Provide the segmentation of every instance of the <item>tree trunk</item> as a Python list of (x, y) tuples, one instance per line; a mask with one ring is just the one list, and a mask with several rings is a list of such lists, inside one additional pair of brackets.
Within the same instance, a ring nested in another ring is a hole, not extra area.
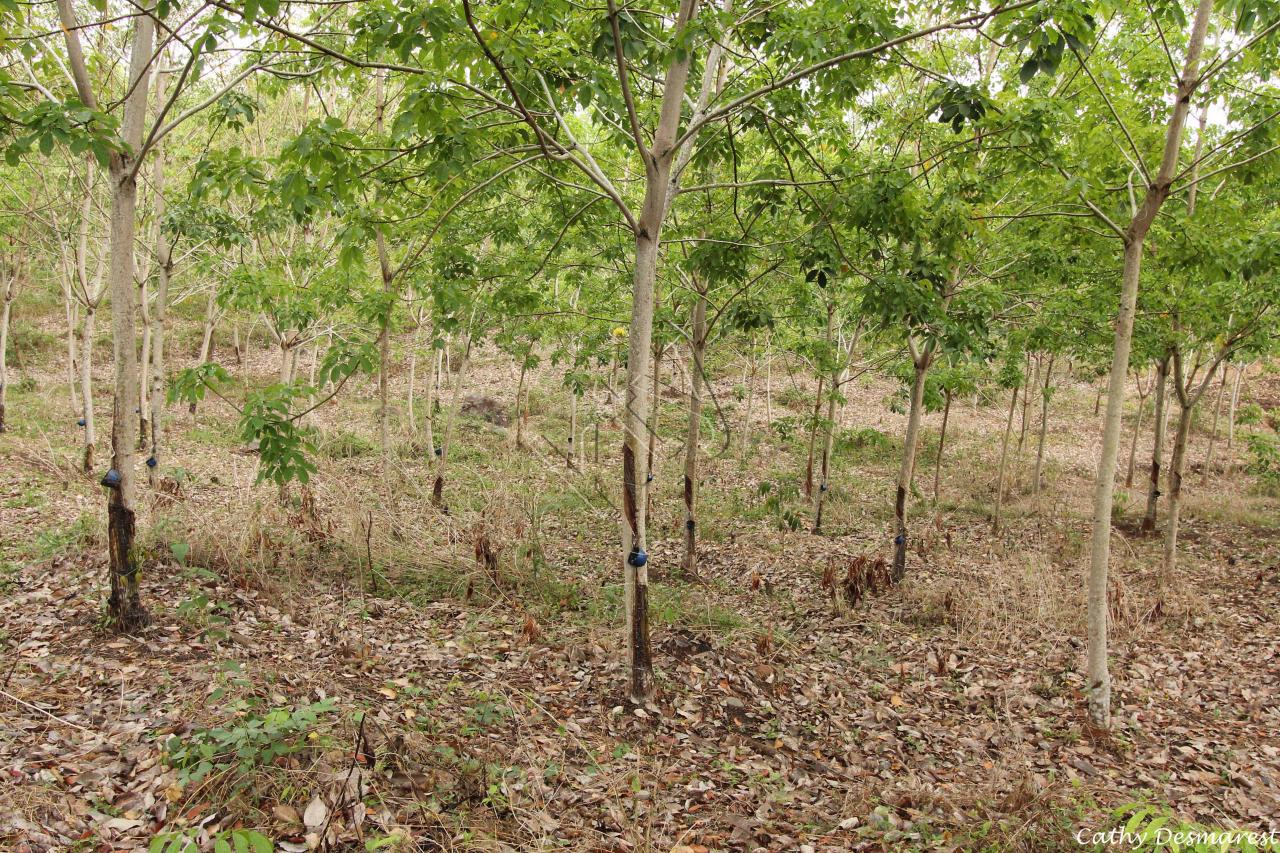
[[(214, 343), (214, 336), (217, 318), (216, 289), (211, 288), (207, 299), (203, 324), (201, 342), (197, 357), (197, 364), (202, 365), (211, 360)], [(197, 410), (197, 403), (193, 401), (187, 407), (194, 420)]]
[(1116, 460), (1120, 436), (1124, 397), (1143, 247), (1142, 239), (1131, 239), (1125, 246), (1123, 282), (1119, 312), (1115, 324), (1113, 359), (1107, 390), (1107, 406), (1104, 418), (1102, 446), (1095, 487), (1090, 564), (1087, 586), (1087, 617), (1088, 649), (1086, 668), (1086, 690), (1088, 713), (1094, 725), (1109, 729), (1111, 684), (1107, 660), (1108, 625), (1108, 572)]
[(1211, 472), (1214, 460), (1214, 454), (1223, 399), (1228, 381), (1228, 368), (1224, 365), (1222, 372), (1222, 377), (1215, 403), (1210, 436), (1203, 472), (1203, 476), (1207, 478)]
[[(381, 449), (384, 460), (389, 459), (391, 454), (388, 390), (390, 362), (390, 330), (394, 305), (394, 272), (392, 268), (382, 227), (375, 225), (375, 241), (384, 300), (379, 339), (378, 393), (379, 397), (379, 430)], [(385, 71), (378, 71), (375, 76), (375, 129), (380, 136), (384, 128), (384, 114), (386, 106), (385, 83)]]
[(807, 498), (812, 498), (813, 493), (816, 443), (821, 410), (821, 403), (825, 382), (825, 375), (819, 375), (816, 395), (810, 425), (805, 474), (803, 485), (804, 493)]
[(455, 379), (449, 408), (445, 414), (444, 430), (440, 446), (435, 450), (436, 460), (436, 469), (432, 492), (432, 504), (448, 512), (443, 498), (444, 478), (452, 435), (452, 430), (461, 402), (461, 395), (470, 359), (472, 340), (469, 332), (465, 340), (461, 358)]
[(994, 511), (992, 533), (998, 535), (1001, 531), (1001, 516), (1003, 503), (1005, 476), (1010, 439), (1015, 412), (1019, 396), (1019, 388), (1015, 387), (1012, 391), (1006, 426), (1003, 436), (1001, 454), (998, 469), (996, 502)]
[(655, 475), (655, 456), (661, 406), (660, 391), (662, 364), (662, 358), (666, 345), (660, 341), (653, 351), (653, 362), (651, 375), (649, 420), (647, 430), (646, 482), (649, 484), (646, 493), (647, 499), (646, 514), (652, 514), (652, 503), (655, 490), (653, 486)]
[(1027, 381), (1023, 388), (1020, 411), (1020, 429), (1016, 452), (1017, 466), (1020, 467), (1029, 423), (1027, 416), (1031, 390), (1040, 388), (1039, 376), (1041, 365), (1039, 358), (1036, 359), (1036, 369), (1033, 377), (1031, 366), (1032, 356), (1028, 352), (1026, 360), (1026, 375)]
[(926, 376), (931, 356), (931, 347), (927, 345), (924, 350), (916, 360), (904, 446), (895, 496), (896, 535), (894, 541), (893, 580), (900, 583), (905, 574), (905, 563), (907, 548), (907, 516), (906, 511), (907, 497), (912, 485), (918, 437), (921, 420)]
[(3, 293), (0, 293), (0, 433), (7, 431), (6, 414), (8, 378), (7, 351), (12, 302), (14, 297), (15, 284), (17, 277), (16, 272), (11, 275), (9, 270), (0, 271), (3, 276)]
[(751, 348), (749, 354), (749, 378), (746, 390), (747, 396), (742, 428), (741, 447), (741, 460), (745, 464), (749, 455), (753, 430), (754, 383), (757, 373), (757, 357), (755, 351), (755, 342), (754, 337), (751, 342)]
[(707, 292), (703, 285), (698, 291), (691, 319), (690, 359), (691, 358), (688, 420), (685, 447), (684, 483), (685, 524), (684, 551), (682, 567), (686, 574), (695, 575), (697, 568), (696, 550), (697, 542), (697, 495), (699, 482), (698, 467), (698, 454), (703, 401), (703, 385), (705, 366), (705, 353), (707, 334)]
[(1158, 501), (1161, 493), (1159, 487), (1167, 418), (1167, 391), (1170, 356), (1166, 354), (1156, 365), (1154, 410), (1153, 414), (1154, 426), (1153, 450), (1149, 476), (1149, 486), (1146, 507), (1140, 529), (1146, 535), (1155, 531)]
[[(578, 431), (578, 396), (576, 391), (570, 389), (570, 415), (568, 429), (567, 444), (565, 450), (565, 457), (566, 467), (574, 468), (576, 459), (575, 446), (575, 437)], [(652, 458), (652, 443), (650, 449), (650, 458)]]
[[(651, 350), (660, 220), (652, 225), (642, 226), (636, 235), (636, 257), (624, 411), (622, 546), (625, 556), (624, 579), (628, 636), (631, 700), (642, 703), (653, 695), (653, 681), (648, 619), (648, 581), (646, 519), (648, 484), (639, 464), (640, 455), (645, 448), (649, 394), (647, 369)], [(649, 193), (657, 192), (657, 178), (661, 177), (661, 186), (665, 190), (666, 176), (651, 175)]]
[[(428, 362), (428, 378), (423, 384), (423, 436), (428, 459), (432, 459), (435, 453), (434, 422), (439, 378), (438, 367), (438, 354), (433, 349), (432, 354)], [(428, 336), (434, 348), (434, 329), (431, 328)]]
[(1125, 480), (1125, 488), (1132, 488), (1136, 462), (1136, 450), (1145, 414), (1145, 397), (1139, 396), (1138, 405), (1135, 421)]
[[(154, 155), (154, 166), (152, 182), (155, 199), (153, 207), (156, 224), (155, 241), (155, 260), (157, 272), (157, 283), (151, 329), (150, 378), (150, 455), (146, 461), (149, 483), (153, 490), (159, 485), (163, 432), (162, 420), (165, 400), (165, 363), (164, 359), (169, 285), (173, 268), (172, 249), (164, 229), (166, 202), (164, 195), (165, 159), (163, 146), (157, 146)], [(164, 74), (157, 72), (156, 99), (159, 103), (164, 101)]]
[(415, 346), (410, 352), (408, 361), (409, 371), (406, 409), (408, 424), (409, 435), (416, 435), (417, 429), (416, 416), (414, 402), (415, 393), (416, 373), (417, 349), (415, 339)]
[(771, 375), (772, 361), (771, 342), (766, 341), (765, 362), (765, 405), (766, 427), (771, 427), (773, 420), (772, 409)]
[(943, 417), (940, 431), (938, 452), (935, 462), (935, 473), (933, 485), (933, 501), (936, 506), (939, 497), (940, 473), (945, 446), (945, 442), (952, 399), (952, 392), (949, 388), (944, 390), (944, 404)]
[(1120, 304), (1115, 326), (1115, 337), (1095, 494), (1088, 588), (1088, 648), (1086, 686), (1088, 714), (1095, 727), (1109, 729), (1111, 683), (1108, 666), (1108, 578), (1112, 507), (1125, 382), (1127, 373), (1145, 237), (1169, 192), (1178, 163), (1183, 132), (1192, 94), (1197, 83), (1199, 64), (1214, 0), (1199, 0), (1167, 129), (1159, 170), (1153, 182), (1148, 186), (1142, 204), (1125, 231), (1124, 266)]
[[(838, 388), (839, 367), (834, 367), (832, 372), (828, 398), (826, 421), (823, 425), (823, 443), (820, 461), (820, 476), (817, 493), (813, 495), (814, 505), (814, 517), (812, 532), (816, 535), (821, 533), (822, 518), (825, 500), (829, 487), (829, 476), (830, 460), (833, 447)], [(829, 355), (835, 351), (835, 305), (828, 303), (826, 339)], [(818, 404), (822, 400), (819, 394)]]
[[(133, 153), (112, 153), (109, 168), (111, 193), (109, 258), (115, 383), (112, 428), (112, 465), (103, 482), (108, 492), (108, 542), (111, 592), (108, 602), (109, 619), (119, 630), (130, 632), (142, 627), (150, 620), (140, 600), (138, 555), (135, 546), (135, 471), (136, 425), (133, 409), (138, 399), (138, 367), (134, 296), (134, 255), (136, 231), (137, 185)], [(128, 79), (131, 85), (125, 100), (121, 139), (129, 152), (141, 149), (147, 105), (154, 34), (154, 19), (146, 13), (135, 19)], [(91, 106), (96, 103), (85, 68), (79, 42), (77, 22), (69, 0), (58, 0), (59, 14), (82, 101)]]
[(514, 412), (515, 434), (515, 442), (516, 448), (521, 450), (525, 449), (524, 435), (523, 400), (524, 396), (527, 370), (527, 358), (522, 358), (518, 385), (516, 393)]
[(1235, 458), (1233, 451), (1235, 422), (1242, 376), (1245, 370), (1245, 365), (1238, 365), (1236, 373), (1228, 410), (1227, 437), (1225, 449), (1226, 461), (1226, 473), (1229, 477), (1234, 471)]
[[(1186, 403), (1181, 399), (1184, 395), (1180, 393), (1180, 406), (1178, 422), (1172, 452), (1169, 476), (1169, 490), (1166, 515), (1166, 526), (1164, 536), (1162, 570), (1159, 582), (1159, 601), (1171, 580), (1176, 567), (1178, 530), (1186, 452), (1195, 400)], [(1176, 377), (1174, 381), (1182, 381)]]
[(135, 407), (138, 424), (138, 450), (146, 449), (148, 442), (148, 423), (150, 412), (148, 395), (152, 339), (151, 335), (152, 329), (149, 288), (145, 279), (139, 289), (139, 311), (142, 323), (141, 336), (141, 355), (139, 359), (140, 371), (138, 384), (138, 394)]
[(1042, 487), (1044, 452), (1047, 434), (1048, 415), (1051, 391), (1051, 383), (1054, 360), (1054, 356), (1051, 352), (1044, 374), (1044, 381), (1041, 390), (1041, 419), (1038, 437), (1037, 449), (1033, 480), (1033, 494), (1038, 496)]
[(95, 335), (96, 307), (91, 305), (86, 308), (81, 330), (81, 369), (80, 374), (81, 390), (84, 437), (82, 468), (85, 474), (91, 474), (93, 469), (96, 440), (96, 424), (92, 380), (93, 343)]
[(64, 290), (65, 306), (66, 312), (67, 380), (71, 410), (73, 414), (80, 412), (81, 406), (79, 395), (78, 372), (79, 355), (76, 340), (76, 327), (78, 323), (78, 303), (73, 296), (71, 291), (70, 282), (67, 280)]

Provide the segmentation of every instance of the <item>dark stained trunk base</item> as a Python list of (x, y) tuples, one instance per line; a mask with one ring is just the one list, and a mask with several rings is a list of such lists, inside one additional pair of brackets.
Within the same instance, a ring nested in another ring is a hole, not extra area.
[(133, 546), (135, 533), (135, 513), (123, 506), (118, 490), (113, 490), (108, 504), (108, 545), (110, 564), (111, 593), (108, 602), (108, 613), (112, 626), (122, 633), (133, 633), (145, 627), (150, 621), (150, 617), (141, 602), (137, 564)]
[(650, 649), (647, 598), (647, 584), (637, 583), (635, 589), (635, 613), (630, 627), (634, 653), (631, 676), (631, 699), (639, 704), (651, 696), (653, 682), (651, 648)]
[(896, 492), (895, 503), (895, 515), (897, 522), (897, 534), (895, 538), (895, 546), (892, 576), (894, 583), (900, 583), (905, 574), (905, 562), (907, 546), (907, 539), (905, 521), (905, 507), (906, 491), (904, 487), (899, 485)]

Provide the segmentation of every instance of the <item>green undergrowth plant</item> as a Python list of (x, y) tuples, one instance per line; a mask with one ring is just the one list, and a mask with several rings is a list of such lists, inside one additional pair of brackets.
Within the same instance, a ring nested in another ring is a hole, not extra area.
[(1256, 432), (1248, 434), (1246, 441), (1250, 456), (1248, 471), (1258, 479), (1259, 490), (1268, 495), (1280, 494), (1280, 440), (1274, 436)]
[(298, 752), (319, 736), (319, 726), (337, 708), (332, 700), (327, 699), (298, 707), (281, 707), (262, 710), (254, 707), (255, 700), (239, 700), (231, 704), (234, 709), (233, 722), (217, 727), (196, 729), (185, 737), (171, 737), (165, 746), (166, 763), (178, 770), (179, 780), (184, 786), (201, 782), (214, 774), (229, 774), (234, 777), (233, 787), (237, 790), (244, 787), (255, 769), (273, 764), (277, 759)]
[(1139, 803), (1129, 803), (1112, 810), (1113, 824), (1105, 830), (1088, 832), (1076, 837), (1083, 844), (1107, 845), (1118, 844), (1136, 853), (1155, 853), (1162, 850), (1171, 853), (1256, 853), (1280, 850), (1280, 842), (1272, 835), (1261, 829), (1248, 830), (1209, 826), (1184, 820), (1165, 807)]
[(179, 831), (156, 834), (152, 839), (148, 848), (149, 853), (195, 853), (203, 849), (208, 849), (215, 853), (270, 853), (275, 849), (271, 839), (259, 832), (247, 829), (220, 830), (212, 835), (207, 846), (203, 847), (199, 842), (200, 829), (196, 827)]

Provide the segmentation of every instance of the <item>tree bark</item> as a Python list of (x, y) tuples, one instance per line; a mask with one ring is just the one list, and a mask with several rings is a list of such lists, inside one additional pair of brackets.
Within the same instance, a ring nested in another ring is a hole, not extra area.
[(1162, 571), (1160, 576), (1159, 585), (1161, 599), (1176, 570), (1177, 543), (1186, 452), (1190, 430), (1194, 401), (1184, 402), (1182, 393), (1179, 393), (1179, 417), (1172, 452), (1169, 475), (1169, 490), (1166, 515), (1166, 524), (1163, 545)]
[[(217, 293), (216, 288), (211, 288), (207, 299), (200, 346), (197, 356), (197, 364), (202, 365), (210, 361), (213, 353), (215, 330), (218, 316), (216, 299)], [(198, 406), (193, 400), (187, 408), (194, 420)], [(238, 342), (238, 330), (236, 336)]]
[(1050, 402), (1052, 373), (1054, 362), (1054, 354), (1051, 353), (1044, 371), (1044, 380), (1041, 389), (1041, 419), (1038, 437), (1036, 459), (1033, 478), (1033, 494), (1038, 496), (1042, 488), (1044, 452), (1047, 434), (1048, 415)]
[(63, 292), (65, 303), (66, 324), (67, 380), (70, 406), (73, 414), (79, 413), (81, 409), (81, 404), (79, 396), (78, 373), (79, 356), (76, 335), (76, 327), (78, 323), (78, 303), (72, 294), (70, 280), (63, 279)]
[(1203, 475), (1206, 479), (1211, 473), (1214, 460), (1214, 454), (1223, 399), (1228, 381), (1228, 369), (1224, 366), (1217, 396), (1216, 396), (1210, 436), (1204, 466)]
[(444, 481), (453, 428), (461, 403), (461, 395), (470, 359), (472, 339), (469, 331), (466, 336), (457, 374), (455, 378), (450, 405), (445, 415), (444, 430), (440, 446), (435, 449), (436, 462), (432, 493), (432, 504), (447, 511), (447, 506), (443, 497)]
[(0, 433), (7, 431), (6, 415), (8, 375), (7, 352), (12, 303), (15, 295), (16, 271), (0, 270), (0, 276), (3, 276), (3, 291), (0, 295)]
[(96, 440), (96, 424), (92, 382), (92, 370), (93, 344), (95, 335), (96, 307), (87, 305), (81, 329), (81, 366), (80, 374), (82, 407), (82, 417), (84, 434), (83, 441), (82, 468), (85, 474), (91, 474), (93, 469)]
[(1039, 376), (1041, 367), (1041, 362), (1037, 356), (1036, 361), (1036, 368), (1033, 380), (1032, 363), (1032, 355), (1028, 353), (1026, 359), (1026, 375), (1027, 381), (1023, 387), (1020, 411), (1020, 429), (1016, 452), (1017, 463), (1016, 467), (1021, 467), (1021, 461), (1029, 424), (1027, 416), (1031, 390), (1040, 388)]
[(695, 575), (697, 568), (697, 495), (699, 483), (698, 464), (698, 454), (703, 402), (703, 385), (705, 366), (705, 353), (707, 334), (707, 294), (706, 285), (694, 279), (697, 293), (693, 309), (690, 328), (690, 375), (688, 421), (685, 446), (684, 477), (685, 530), (682, 568), (686, 574)]
[(1016, 387), (1012, 389), (1006, 425), (1003, 436), (1000, 460), (998, 468), (996, 501), (993, 516), (992, 533), (998, 535), (1001, 531), (1001, 518), (1005, 485), (1005, 476), (1011, 432), (1020, 389)]
[(936, 506), (939, 497), (940, 473), (945, 446), (945, 442), (953, 393), (948, 387), (944, 392), (944, 404), (943, 417), (940, 431), (938, 452), (935, 462), (935, 472), (933, 486), (933, 501)]
[(1108, 666), (1108, 579), (1112, 506), (1115, 484), (1115, 471), (1124, 395), (1145, 238), (1154, 218), (1168, 196), (1177, 166), (1183, 133), (1193, 91), (1198, 83), (1198, 69), (1213, 4), (1212, 0), (1199, 0), (1167, 129), (1160, 166), (1154, 181), (1148, 185), (1143, 201), (1124, 233), (1124, 265), (1120, 303), (1115, 326), (1115, 336), (1095, 493), (1088, 587), (1086, 689), (1088, 714), (1095, 727), (1109, 729), (1111, 682)]
[[(119, 137), (126, 150), (110, 154), (109, 167), (111, 199), (109, 257), (115, 381), (112, 433), (112, 467), (103, 481), (108, 490), (108, 542), (111, 592), (108, 602), (109, 617), (118, 630), (135, 631), (150, 620), (140, 600), (138, 555), (134, 546), (135, 524), (135, 473), (136, 421), (131, 410), (138, 398), (138, 368), (134, 297), (134, 246), (136, 234), (137, 183), (134, 153), (141, 150), (147, 106), (154, 35), (154, 20), (148, 12), (134, 19), (127, 92)], [(98, 106), (80, 45), (78, 23), (70, 0), (56, 0), (66, 46), (70, 70), (82, 103), (91, 108)]]
[[(823, 446), (819, 464), (820, 474), (817, 493), (813, 495), (814, 505), (814, 516), (812, 532), (816, 535), (821, 533), (822, 521), (825, 499), (829, 489), (829, 472), (835, 432), (835, 424), (840, 368), (833, 365), (828, 394), (826, 421), (823, 425)], [(833, 303), (828, 303), (826, 340), (829, 355), (833, 355), (836, 350), (835, 341), (835, 307)], [(819, 405), (822, 397), (819, 395)]]
[[(390, 438), (388, 388), (390, 363), (390, 329), (394, 304), (394, 273), (391, 264), (382, 226), (375, 226), (375, 241), (384, 302), (379, 339), (379, 363), (378, 378), (380, 443), (384, 462), (391, 457), (391, 442)], [(375, 77), (375, 129), (380, 136), (383, 132), (386, 103), (384, 71), (378, 71)]]
[[(163, 142), (155, 148), (152, 182), (155, 199), (153, 207), (156, 224), (155, 241), (155, 260), (157, 272), (157, 283), (151, 329), (150, 378), (150, 455), (146, 462), (150, 487), (154, 489), (159, 485), (161, 456), (163, 445), (163, 417), (165, 398), (165, 342), (169, 285), (173, 268), (172, 248), (164, 229), (166, 202), (164, 195), (165, 161)], [(156, 101), (164, 103), (164, 73), (156, 72)]]
[[(1126, 474), (1125, 483), (1126, 488), (1132, 487), (1136, 463), (1136, 450), (1145, 414), (1145, 399), (1150, 395), (1152, 388), (1143, 389), (1140, 375), (1135, 375), (1138, 395), (1138, 405)], [(1154, 376), (1152, 381), (1154, 386)]]
[(900, 583), (905, 574), (905, 561), (908, 544), (907, 537), (907, 517), (906, 506), (913, 479), (916, 453), (923, 406), (923, 398), (926, 376), (930, 363), (932, 351), (931, 345), (926, 345), (914, 362), (914, 374), (905, 439), (895, 497), (896, 534), (894, 542), (893, 580)]
[(766, 427), (771, 427), (773, 421), (772, 412), (772, 393), (771, 384), (772, 360), (771, 341), (767, 339), (765, 349), (765, 407)]
[(1241, 381), (1246, 365), (1238, 365), (1236, 373), (1228, 410), (1227, 437), (1225, 448), (1226, 462), (1226, 473), (1229, 477), (1234, 471), (1235, 456), (1233, 452), (1234, 438), (1234, 431)]
[[(575, 468), (576, 454), (575, 438), (578, 432), (578, 396), (575, 390), (570, 389), (570, 411), (565, 459), (566, 467)], [(652, 464), (652, 442), (650, 448), (650, 464)]]
[(527, 358), (522, 358), (514, 408), (515, 444), (517, 449), (521, 450), (525, 449), (524, 433), (523, 402), (527, 370)]
[(1154, 533), (1157, 517), (1158, 500), (1161, 493), (1159, 488), (1167, 419), (1167, 391), (1170, 356), (1166, 354), (1156, 365), (1154, 410), (1153, 414), (1154, 428), (1153, 448), (1149, 476), (1149, 486), (1146, 507), (1140, 529), (1143, 534)]
[(652, 503), (654, 494), (655, 460), (657, 438), (660, 416), (660, 388), (662, 368), (662, 359), (666, 344), (660, 341), (654, 349), (652, 370), (651, 374), (649, 419), (647, 429), (646, 482), (648, 483), (646, 512), (652, 515)]
[(826, 378), (824, 374), (819, 374), (816, 394), (811, 419), (807, 452), (807, 457), (803, 487), (805, 496), (811, 499), (813, 495), (816, 442), (820, 417), (822, 396)]

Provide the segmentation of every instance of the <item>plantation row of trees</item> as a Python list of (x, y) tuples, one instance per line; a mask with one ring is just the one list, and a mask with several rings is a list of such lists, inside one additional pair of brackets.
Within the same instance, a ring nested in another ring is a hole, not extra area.
[[(905, 429), (891, 531), (867, 531), (869, 546), (893, 548), (892, 575), (905, 574), (923, 412), (943, 411), (935, 499), (952, 402), (987, 387), (1009, 399), (992, 526), (999, 532), (1014, 413), (1040, 412), (1033, 488), (1039, 492), (1054, 389), (1067, 375), (1106, 378), (1088, 585), (1088, 709), (1095, 724), (1108, 726), (1107, 573), (1124, 404), (1135, 374), (1140, 393), (1126, 479), (1132, 483), (1140, 428), (1156, 430), (1144, 525), (1152, 529), (1165, 497), (1165, 572), (1173, 573), (1192, 412), (1226, 388), (1233, 409), (1243, 366), (1269, 355), (1276, 335), (1280, 233), (1275, 182), (1280, 8), (1265, 0), (1129, 3), (1116, 0), (1021, 0), (993, 3), (511, 2), (98, 2), (0, 4), (6, 45), (0, 96), (6, 148), (1, 337), (20, 289), (57, 294), (65, 304), (68, 403), (84, 433), (83, 466), (107, 487), (112, 619), (125, 631), (146, 624), (134, 542), (140, 467), (156, 489), (167, 464), (165, 422), (216, 393), (238, 406), (243, 436), (260, 448), (260, 478), (283, 485), (313, 474), (304, 417), (367, 376), (377, 378), (379, 447), (389, 455), (395, 442), (389, 371), (408, 362), (407, 420), (433, 469), (432, 499), (447, 512), (450, 446), (472, 352), (487, 343), (506, 353), (519, 380), (512, 428), (522, 446), (528, 371), (552, 363), (574, 399), (565, 460), (577, 465), (586, 450), (578, 400), (606, 389), (624, 429), (617, 469), (632, 699), (642, 703), (654, 690), (648, 626), (648, 514), (659, 371), (672, 362), (687, 376), (683, 570), (696, 573), (701, 459), (709, 452), (750, 451), (754, 421), (773, 412), (753, 389), (779, 363), (805, 366), (817, 388), (801, 481), (821, 533), (839, 409), (850, 383), (872, 370), (900, 378)], [(110, 463), (99, 464), (91, 363), (98, 310), (110, 307), (114, 376)], [(242, 392), (215, 343), (231, 338), (237, 362), (254, 334), (268, 338), (280, 361), (277, 382)], [(746, 402), (732, 423), (711, 390), (708, 360), (730, 353), (746, 381)], [(204, 321), (196, 366), (175, 372), (166, 335), (175, 308)], [(3, 409), (6, 346), (0, 346), (0, 426), (24, 415)], [(709, 447), (702, 430), (711, 422), (726, 445)]]

